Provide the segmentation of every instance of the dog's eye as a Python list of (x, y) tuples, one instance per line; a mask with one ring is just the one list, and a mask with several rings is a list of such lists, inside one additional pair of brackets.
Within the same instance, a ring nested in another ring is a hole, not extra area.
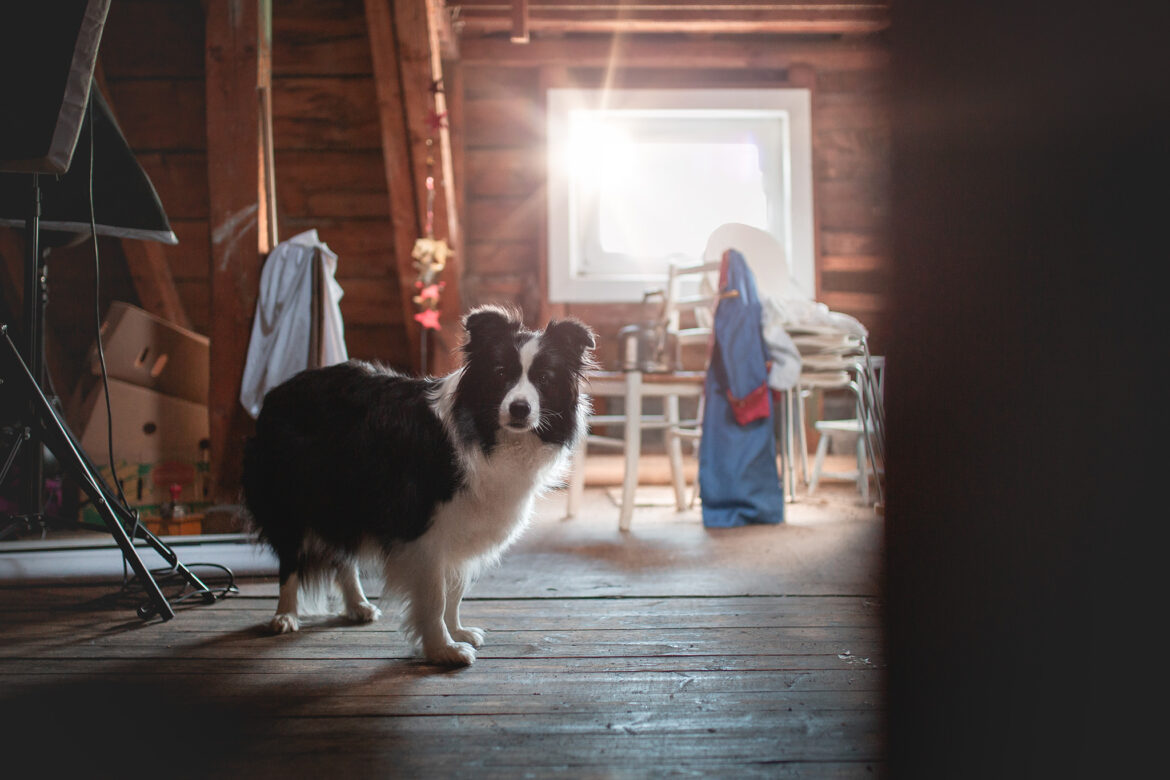
[(505, 365), (501, 364), (497, 364), (494, 368), (494, 372), (495, 376), (500, 377), (504, 377), (506, 373)]
[(546, 386), (552, 379), (552, 372), (547, 370), (543, 370), (534, 373), (534, 382), (539, 386)]

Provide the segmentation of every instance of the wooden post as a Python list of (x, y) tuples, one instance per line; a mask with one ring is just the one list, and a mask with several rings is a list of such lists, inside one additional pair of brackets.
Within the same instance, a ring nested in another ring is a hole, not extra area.
[(268, 7), (262, 0), (206, 0), (206, 86), (209, 201), (211, 313), (210, 320), (211, 357), (209, 406), (214, 495), (217, 501), (234, 504), (238, 499), (244, 441), (252, 428), (252, 421), (240, 403), (239, 396), (258, 291), (262, 262), (261, 199), (262, 161), (269, 152), (261, 144), (260, 85), (268, 82), (269, 59), (259, 57), (261, 32), (266, 28)]
[(271, 0), (259, 0), (261, 8), (258, 26), (257, 59), (257, 78), (260, 139), (258, 188), (259, 194), (259, 250), (262, 255), (269, 254), (279, 241), (278, 237), (272, 108), (271, 69), (272, 53)]
[(518, 43), (527, 44), (530, 38), (529, 30), (528, 4), (527, 0), (512, 0), (511, 11), (511, 17), (512, 25), (510, 39), (512, 43)]
[(365, 0), (365, 9), (374, 71), (385, 176), (389, 195), (389, 217), (393, 233), (393, 256), (399, 283), (399, 298), (403, 313), (403, 334), (410, 342), (411, 367), (416, 371), (420, 368), (419, 353), (419, 327), (413, 319), (414, 309), (412, 284), (415, 274), (411, 253), (416, 239), (421, 235), (421, 222), (418, 211), (402, 91), (402, 87), (390, 0)]

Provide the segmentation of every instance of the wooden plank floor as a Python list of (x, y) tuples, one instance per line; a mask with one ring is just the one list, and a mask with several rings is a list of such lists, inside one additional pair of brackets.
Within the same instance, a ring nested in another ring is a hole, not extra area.
[(717, 531), (703, 530), (697, 512), (675, 513), (649, 489), (628, 536), (616, 531), (616, 509), (603, 489), (590, 489), (586, 511), (577, 520), (561, 520), (562, 495), (549, 496), (529, 533), (465, 601), (465, 622), (488, 629), (488, 639), (473, 667), (454, 671), (429, 666), (415, 656), (392, 617), (360, 627), (329, 617), (309, 618), (298, 635), (268, 636), (262, 629), (275, 607), (275, 585), (269, 578), (244, 581), (239, 594), (212, 605), (183, 606), (173, 621), (142, 623), (133, 614), (141, 595), (120, 595), (114, 583), (89, 586), (17, 585), (0, 589), (0, 710), (6, 718), (4, 760), (31, 774), (83, 771), (95, 776), (265, 777), (342, 776), (621, 777), (670, 776), (848, 778), (883, 776), (885, 688), (879, 588), (881, 519), (856, 504), (845, 485), (828, 488), (817, 500), (790, 505), (786, 525)]

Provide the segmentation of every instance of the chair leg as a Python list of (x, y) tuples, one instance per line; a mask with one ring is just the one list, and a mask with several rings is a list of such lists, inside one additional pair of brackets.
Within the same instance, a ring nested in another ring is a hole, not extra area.
[(809, 474), (806, 425), (806, 410), (803, 392), (799, 392), (796, 399), (798, 406), (798, 419), (796, 430), (799, 457), (801, 469), (801, 479), (803, 484), (807, 485), (810, 479)]
[[(875, 452), (872, 437), (872, 427), (866, 419), (862, 417), (861, 434), (869, 461), (873, 467), (875, 478), (878, 474), (878, 466), (875, 456)], [(857, 397), (859, 406), (864, 409), (864, 403), (861, 395), (862, 391), (856, 382), (852, 382), (850, 388)], [(875, 482), (878, 495), (878, 504), (884, 504), (884, 493), (880, 478), (876, 478)]]
[(784, 445), (785, 449), (784, 462), (785, 473), (784, 478), (787, 488), (788, 501), (796, 501), (795, 484), (795, 476), (793, 460), (795, 450), (794, 439), (794, 397), (799, 391), (795, 387), (786, 391), (785, 416), (784, 424), (785, 428)]
[(869, 493), (869, 468), (865, 453), (865, 445), (863, 439), (863, 435), (859, 434), (855, 444), (855, 448), (858, 472), (857, 485), (863, 503), (868, 503)]
[(642, 390), (642, 372), (633, 370), (626, 373), (625, 421), (625, 472), (623, 481), (622, 498), (619, 516), (619, 531), (629, 531), (635, 502), (641, 444)]
[(680, 422), (679, 399), (676, 395), (663, 398), (665, 415), (668, 426), (665, 431), (665, 443), (669, 459), (677, 510), (681, 512), (687, 508), (685, 475), (683, 466), (682, 443), (674, 428)]
[(886, 424), (882, 399), (878, 391), (879, 387), (876, 374), (867, 341), (863, 339), (862, 344), (865, 363), (866, 383), (870, 390), (874, 415), (875, 431), (882, 448), (882, 457), (884, 454)]
[(584, 489), (585, 477), (585, 466), (587, 447), (587, 442), (584, 435), (572, 454), (571, 469), (566, 507), (566, 518), (576, 517), (580, 507)]
[(826, 433), (821, 433), (807, 490), (807, 495), (811, 497), (814, 493), (819, 483), (825, 457), (829, 446), (830, 438)]

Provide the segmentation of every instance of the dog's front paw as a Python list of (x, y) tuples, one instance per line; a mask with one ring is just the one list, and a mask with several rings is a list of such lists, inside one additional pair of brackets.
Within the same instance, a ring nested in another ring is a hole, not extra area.
[(368, 623), (376, 621), (382, 617), (382, 613), (380, 609), (367, 601), (359, 604), (348, 607), (345, 613), (346, 617), (351, 620), (358, 623)]
[(280, 634), (299, 631), (299, 622), (296, 614), (282, 613), (277, 613), (272, 619), (269, 625), (271, 632), (275, 634)]
[(485, 634), (484, 629), (473, 627), (462, 627), (451, 632), (452, 637), (457, 641), (466, 643), (476, 648), (480, 647), (484, 644)]
[(468, 666), (475, 662), (476, 656), (475, 649), (469, 644), (460, 641), (425, 649), (425, 654), (428, 660), (435, 664), (447, 666)]

